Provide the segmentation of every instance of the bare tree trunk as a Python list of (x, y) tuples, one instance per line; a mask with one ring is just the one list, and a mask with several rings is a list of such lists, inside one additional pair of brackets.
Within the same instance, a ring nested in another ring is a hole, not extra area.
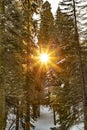
[(19, 130), (19, 102), (17, 100), (17, 104), (16, 113), (16, 130)]
[[(2, 19), (0, 19), (0, 24), (1, 22), (0, 26), (0, 130), (4, 130), (5, 128), (6, 123), (5, 118), (5, 97), (4, 84), (4, 79), (2, 78), (4, 78), (2, 70), (2, 67), (1, 66), (3, 66), (3, 60), (2, 56), (3, 58), (2, 48), (3, 34), (4, 27), (4, 23)], [(0, 0), (0, 14), (4, 14), (4, 0)]]
[(39, 117), (40, 117), (40, 106), (39, 104), (37, 112)]
[(30, 73), (30, 62), (31, 58), (30, 60), (30, 55), (31, 51), (30, 53), (31, 45), (30, 47), (31, 41), (31, 33), (30, 28), (31, 24), (30, 26), (31, 22), (31, 18), (32, 19), (31, 15), (32, 15), (31, 11), (31, 7), (30, 0), (27, 0), (27, 9), (28, 13), (27, 26), (28, 37), (27, 42), (27, 67), (26, 80), (26, 92), (27, 90), (26, 97), (26, 104), (27, 102), (26, 107), (26, 113), (25, 126), (25, 130), (30, 130), (30, 97), (31, 99), (30, 94), (30, 88), (31, 84), (29, 75)]
[(54, 125), (56, 125), (56, 117), (55, 110), (53, 108), (53, 113)]
[[(0, 88), (0, 130), (4, 130), (5, 129), (5, 123), (6, 121), (5, 121), (5, 95), (4, 95), (4, 91)], [(1, 87), (1, 86), (0, 86)]]
[(75, 39), (77, 43), (76, 47), (77, 45), (77, 48), (78, 54), (80, 66), (80, 70), (81, 82), (81, 86), (83, 98), (83, 102), (84, 114), (84, 130), (87, 130), (87, 99), (86, 95), (87, 97), (86, 92), (86, 88), (84, 75), (83, 66), (82, 58), (81, 53), (81, 49), (79, 39), (78, 29), (77, 24), (77, 18), (76, 11), (75, 0), (73, 0), (74, 16), (75, 24)]
[(26, 114), (25, 125), (25, 130), (30, 130), (30, 104), (28, 102), (27, 104), (26, 108), (27, 106), (26, 110)]

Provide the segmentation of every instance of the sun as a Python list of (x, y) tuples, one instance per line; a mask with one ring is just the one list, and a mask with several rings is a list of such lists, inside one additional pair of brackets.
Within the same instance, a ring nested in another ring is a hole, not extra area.
[(47, 53), (44, 53), (40, 54), (40, 61), (43, 63), (47, 63), (49, 60), (49, 55)]

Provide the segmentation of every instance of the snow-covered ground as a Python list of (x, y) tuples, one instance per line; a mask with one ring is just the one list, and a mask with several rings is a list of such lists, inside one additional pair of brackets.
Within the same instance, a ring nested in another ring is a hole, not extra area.
[[(38, 121), (34, 122), (35, 129), (34, 130), (50, 130), (51, 127), (58, 127), (58, 125), (56, 126), (54, 125), (53, 116), (53, 110), (49, 108), (51, 107), (47, 106), (49, 107), (45, 106), (41, 106), (40, 109), (40, 117), (36, 120)], [(4, 130), (9, 130), (10, 125), (11, 126), (11, 130), (15, 130), (15, 126), (16, 126), (15, 122), (16, 116), (12, 113), (12, 109), (11, 109), (8, 114), (7, 122), (6, 129)], [(83, 123), (80, 123), (80, 124), (72, 126), (70, 129), (71, 130), (84, 130), (83, 125)], [(20, 127), (19, 130), (23, 130), (20, 123), (19, 124)], [(33, 130), (32, 128), (30, 129)], [(13, 124), (11, 123), (13, 122)], [(12, 127), (11, 125), (12, 124)]]
[[(41, 116), (40, 117), (35, 124), (36, 127), (35, 130), (50, 130), (50, 127), (57, 127), (59, 126), (54, 126), (53, 121), (54, 123), (53, 118), (53, 113), (52, 108), (50, 111), (49, 107), (41, 106)], [(70, 129), (71, 130), (84, 130), (83, 125), (83, 123), (80, 123), (80, 124), (72, 126)]]
[(70, 130), (84, 130), (84, 128), (83, 123), (81, 123), (76, 125), (75, 125), (70, 128)]
[[(6, 126), (5, 130), (15, 130), (16, 126), (16, 116), (13, 112), (14, 110), (15, 109), (11, 108), (8, 113), (7, 119), (6, 122)], [(19, 130), (23, 130), (22, 125), (21, 127), (20, 118), (19, 120)]]
[(50, 127), (55, 127), (53, 123), (54, 122), (53, 119), (53, 113), (52, 109), (48, 108), (50, 107), (41, 106), (40, 110), (41, 112), (41, 114), (39, 118), (38, 118), (36, 123), (35, 124), (36, 127), (35, 130), (50, 130)]

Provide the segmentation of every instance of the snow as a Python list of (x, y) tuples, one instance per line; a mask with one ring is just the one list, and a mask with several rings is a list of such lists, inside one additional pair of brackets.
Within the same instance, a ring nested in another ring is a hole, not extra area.
[[(34, 130), (50, 130), (51, 127), (60, 127), (58, 125), (56, 126), (54, 125), (53, 116), (53, 110), (48, 106), (41, 106), (40, 109), (40, 117), (36, 119), (38, 120), (35, 122), (34, 123), (35, 129)], [(5, 130), (8, 130), (10, 126), (12, 127), (11, 128), (14, 130), (15, 130), (15, 125), (16, 127), (15, 121), (16, 117), (14, 113), (13, 115), (13, 111), (11, 108), (8, 114), (7, 120), (7, 124)], [(83, 123), (81, 123), (76, 125), (75, 125), (70, 128), (69, 130), (84, 130), (84, 126)], [(20, 123), (19, 124), (20, 127), (19, 130), (23, 130)], [(14, 122), (12, 126), (11, 125), (12, 124), (13, 120)], [(30, 129), (33, 130), (32, 128)]]
[(12, 112), (12, 107), (9, 112), (7, 118), (7, 122), (6, 120), (7, 124), (5, 130), (8, 130), (10, 127), (13, 122), (13, 124), (11, 128), (15, 127), (15, 123), (16, 115), (15, 116)]
[[(54, 123), (53, 118), (53, 110), (48, 107), (45, 106), (41, 106), (41, 115), (35, 124), (36, 127), (35, 130), (50, 130), (51, 127), (58, 127), (58, 125), (56, 126), (54, 126), (53, 121)], [(70, 130), (84, 130), (83, 123), (82, 123), (75, 125), (70, 128)]]
[(35, 124), (36, 127), (35, 130), (50, 130), (50, 127), (55, 127), (53, 123), (53, 110), (48, 107), (44, 106), (41, 106), (40, 110), (41, 114), (36, 123)]
[[(13, 112), (14, 110), (15, 109), (11, 108), (8, 113), (6, 124), (6, 126), (5, 130), (15, 130), (16, 124), (16, 116)], [(23, 130), (21, 125), (19, 121), (19, 129), (22, 130)], [(20, 120), (20, 119), (19, 118), (19, 120)]]
[(71, 130), (84, 130), (84, 128), (83, 123), (79, 123), (81, 124), (74, 125), (74, 126), (69, 129)]

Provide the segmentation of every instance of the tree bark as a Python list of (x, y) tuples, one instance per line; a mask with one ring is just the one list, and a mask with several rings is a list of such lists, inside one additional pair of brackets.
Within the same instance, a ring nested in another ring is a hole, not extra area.
[(25, 130), (30, 130), (30, 104), (28, 102), (26, 108), (26, 112), (25, 125)]
[[(5, 127), (5, 123), (6, 121), (5, 121), (5, 95), (4, 95), (4, 91), (0, 88), (0, 130), (4, 130)], [(0, 86), (1, 87), (1, 86)]]
[(53, 113), (54, 125), (56, 125), (56, 117), (55, 110), (53, 108)]
[[(2, 19), (0, 19), (0, 24), (1, 22), (0, 27), (0, 130), (4, 130), (5, 128), (6, 123), (5, 118), (5, 97), (4, 84), (4, 80), (3, 77), (4, 79), (2, 68), (1, 66), (3, 66), (3, 60), (2, 56), (3, 58), (2, 48), (3, 34), (4, 27), (4, 23)], [(4, 13), (4, 0), (0, 0), (0, 14), (3, 15)]]
[(19, 102), (17, 100), (17, 104), (16, 113), (16, 130), (19, 130)]
[(29, 73), (30, 75), (30, 59), (31, 61), (30, 57), (30, 53), (31, 45), (30, 47), (31, 43), (31, 37), (30, 39), (31, 34), (30, 25), (31, 27), (30, 23), (31, 24), (32, 15), (31, 11), (31, 7), (30, 0), (27, 0), (27, 9), (28, 13), (27, 26), (28, 37), (27, 42), (27, 51), (26, 49), (27, 53), (27, 66), (26, 81), (26, 111), (25, 126), (25, 130), (30, 130), (30, 97), (31, 99), (30, 94), (30, 89), (31, 83)]

